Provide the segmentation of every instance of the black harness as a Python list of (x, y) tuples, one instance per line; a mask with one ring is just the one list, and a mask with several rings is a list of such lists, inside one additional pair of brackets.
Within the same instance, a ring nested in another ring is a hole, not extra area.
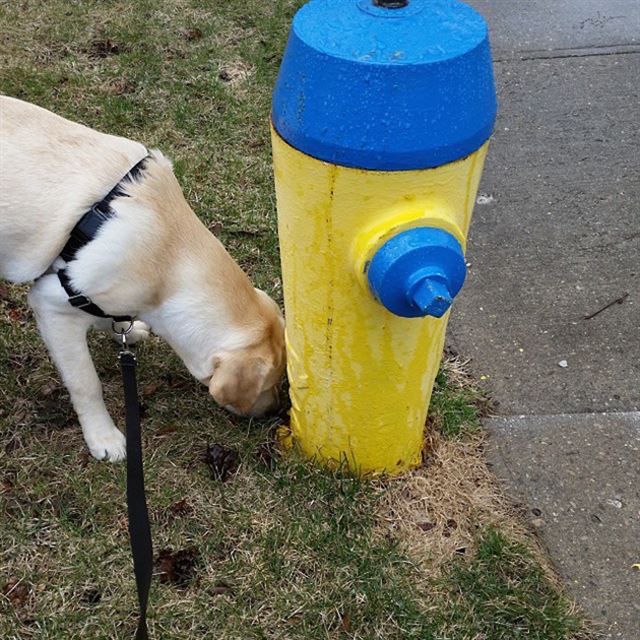
[[(75, 259), (78, 251), (87, 244), (94, 239), (101, 226), (115, 214), (110, 205), (111, 201), (118, 197), (127, 197), (124, 187), (125, 183), (136, 179), (144, 169), (149, 156), (148, 154), (136, 164), (111, 190), (102, 200), (94, 204), (82, 217), (72, 230), (70, 236), (61, 253), (60, 257), (67, 263)], [(71, 305), (93, 316), (104, 318), (111, 318), (115, 321), (132, 321), (131, 316), (115, 316), (105, 312), (87, 297), (76, 290), (71, 284), (66, 268), (57, 271), (60, 283), (67, 294)]]

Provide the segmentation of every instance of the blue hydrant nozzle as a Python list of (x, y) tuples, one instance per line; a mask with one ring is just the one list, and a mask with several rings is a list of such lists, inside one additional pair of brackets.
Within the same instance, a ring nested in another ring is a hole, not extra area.
[(411, 302), (417, 306), (424, 313), (422, 314), (438, 318), (442, 317), (450, 307), (453, 301), (446, 283), (444, 280), (438, 277), (425, 277), (419, 281), (410, 294)]
[(368, 267), (367, 276), (370, 289), (377, 300), (389, 311), (398, 316), (410, 318), (430, 316), (440, 318), (446, 313), (464, 283), (466, 272), (466, 263), (460, 243), (452, 234), (440, 228), (426, 226), (407, 229), (389, 238), (375, 253)]
[(392, 9), (403, 8), (409, 4), (409, 0), (372, 0), (374, 5), (384, 8)]

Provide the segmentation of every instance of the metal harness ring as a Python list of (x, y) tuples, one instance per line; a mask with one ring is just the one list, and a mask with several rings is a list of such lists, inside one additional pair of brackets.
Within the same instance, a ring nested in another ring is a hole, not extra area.
[(121, 324), (124, 322), (117, 322), (114, 320), (112, 320), (112, 331), (117, 335), (121, 336), (123, 349), (127, 347), (127, 337), (129, 333), (133, 330), (134, 324), (134, 319), (132, 319), (127, 322), (129, 323), (127, 327), (122, 329), (118, 331), (117, 324)]

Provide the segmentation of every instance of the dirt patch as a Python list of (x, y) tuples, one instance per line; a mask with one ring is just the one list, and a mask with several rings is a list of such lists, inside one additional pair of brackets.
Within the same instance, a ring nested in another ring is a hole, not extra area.
[(106, 92), (112, 95), (118, 95), (131, 94), (135, 92), (136, 88), (134, 83), (124, 78), (117, 78), (117, 79), (110, 80), (106, 86)]
[(203, 33), (200, 28), (195, 27), (193, 28), (185, 29), (182, 33), (183, 37), (188, 41), (196, 41), (202, 39)]
[(102, 39), (98, 39), (93, 41), (90, 46), (88, 51), (89, 55), (99, 58), (105, 58), (120, 54), (124, 49), (121, 44), (110, 38), (106, 38)]

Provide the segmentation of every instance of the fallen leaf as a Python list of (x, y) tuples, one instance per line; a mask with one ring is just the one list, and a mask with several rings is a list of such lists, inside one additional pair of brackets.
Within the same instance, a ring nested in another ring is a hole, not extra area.
[(188, 502), (186, 498), (184, 498), (170, 505), (167, 510), (170, 520), (185, 516), (192, 512), (192, 507)]
[(59, 390), (59, 386), (53, 382), (51, 382), (44, 385), (40, 388), (40, 394), (46, 397), (51, 395), (55, 392)]
[(22, 408), (15, 412), (13, 416), (12, 415), (14, 424), (20, 425), (24, 425), (29, 421), (30, 417), (30, 413), (27, 408)]
[(25, 605), (30, 594), (29, 588), (17, 579), (12, 579), (7, 582), (3, 588), (2, 593), (11, 603), (15, 607), (21, 607)]
[(348, 613), (344, 613), (341, 617), (341, 625), (342, 629), (346, 632), (350, 632), (351, 628), (351, 623), (350, 618)]
[(156, 393), (160, 387), (160, 383), (148, 383), (142, 387), (141, 391), (141, 395), (145, 398), (149, 397)]
[(202, 31), (198, 28), (191, 28), (183, 31), (183, 36), (189, 41), (193, 41), (201, 39), (203, 35)]
[(179, 588), (185, 588), (194, 580), (198, 556), (197, 552), (194, 548), (190, 548), (174, 552), (170, 549), (162, 550), (158, 555), (155, 561), (155, 565), (159, 579), (162, 584), (170, 584)]
[(23, 321), (24, 317), (22, 313), (17, 309), (9, 309), (7, 313), (8, 318), (12, 322), (19, 323)]
[(81, 468), (86, 468), (89, 464), (91, 460), (91, 456), (87, 451), (83, 451), (79, 454), (78, 459), (78, 463)]
[(238, 452), (232, 449), (223, 446), (219, 444), (208, 445), (205, 455), (205, 462), (209, 467), (215, 480), (216, 479), (225, 482), (238, 468), (240, 461)]
[(161, 436), (165, 436), (174, 433), (178, 431), (178, 425), (174, 423), (169, 423), (157, 431), (157, 435)]
[(299, 623), (303, 618), (302, 614), (298, 613), (297, 613), (290, 616), (286, 619), (286, 623), (292, 625)]

